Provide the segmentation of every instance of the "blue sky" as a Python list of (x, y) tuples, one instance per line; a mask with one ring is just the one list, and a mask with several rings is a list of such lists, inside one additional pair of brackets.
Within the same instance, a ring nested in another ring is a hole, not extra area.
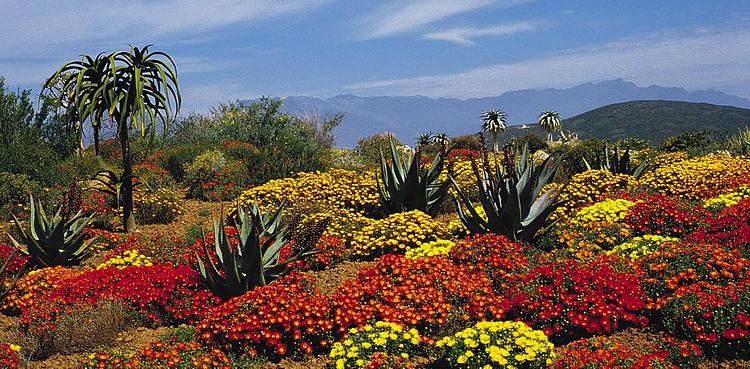
[(750, 98), (750, 1), (727, 0), (681, 1), (450, 0), (394, 1), (324, 0), (231, 1), (165, 0), (140, 1), (52, 0), (0, 0), (0, 72), (11, 88), (36, 88), (63, 63), (83, 53), (91, 54), (150, 43), (172, 55), (177, 61), (186, 110), (203, 111), (221, 101), (258, 97), (262, 95), (280, 96), (303, 95), (327, 97), (343, 93), (363, 95), (418, 95), (465, 98), (498, 95), (507, 91), (527, 88), (568, 87), (587, 82), (621, 78), (642, 85), (656, 84), (694, 89), (714, 89)]

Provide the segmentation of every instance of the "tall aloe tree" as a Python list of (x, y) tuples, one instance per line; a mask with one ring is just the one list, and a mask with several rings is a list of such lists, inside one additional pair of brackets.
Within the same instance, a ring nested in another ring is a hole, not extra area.
[(75, 102), (68, 105), (69, 112), (74, 112), (79, 122), (88, 122), (93, 128), (95, 145), (98, 154), (99, 132), (103, 118), (114, 124), (122, 153), (123, 179), (123, 226), (126, 232), (132, 232), (136, 226), (133, 208), (132, 155), (130, 150), (129, 139), (132, 130), (138, 130), (143, 137), (148, 132), (153, 138), (160, 124), (166, 129), (179, 111), (182, 100), (178, 83), (176, 66), (172, 58), (164, 52), (149, 50), (151, 44), (142, 48), (132, 47), (127, 51), (117, 51), (106, 55), (101, 53), (95, 57), (83, 55), (80, 60), (72, 61), (62, 66), (45, 84), (46, 89), (57, 79), (65, 75), (60, 97)]
[(538, 122), (547, 132), (547, 140), (552, 141), (554, 132), (559, 130), (564, 139), (564, 135), (562, 132), (562, 125), (561, 116), (559, 112), (547, 110), (541, 113), (538, 117)]
[(500, 133), (504, 132), (507, 127), (507, 114), (500, 110), (490, 110), (482, 113), (481, 117), (482, 119), (482, 130), (490, 133), (493, 141), (493, 153), (499, 153), (499, 146), (497, 138)]

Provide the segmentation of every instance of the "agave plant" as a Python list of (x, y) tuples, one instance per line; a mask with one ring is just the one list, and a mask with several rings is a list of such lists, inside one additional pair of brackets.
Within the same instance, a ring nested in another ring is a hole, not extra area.
[(381, 149), (380, 154), (380, 161), (381, 167), (380, 176), (376, 176), (381, 202), (386, 213), (390, 214), (413, 210), (419, 210), (431, 215), (435, 215), (446, 197), (450, 185), (449, 181), (439, 182), (439, 178), (444, 166), (444, 150), (437, 154), (429, 169), (424, 170), (420, 167), (421, 149), (419, 148), (406, 160), (402, 160), (396, 149), (395, 143), (390, 141), (390, 164), (386, 159)]
[[(599, 170), (608, 171), (615, 174), (625, 174), (640, 178), (650, 167), (651, 163), (648, 159), (643, 161), (637, 166), (633, 167), (630, 154), (630, 148), (626, 148), (622, 153), (619, 147), (615, 147), (611, 150), (608, 145), (605, 145), (603, 155), (603, 160), (600, 161)], [(585, 158), (582, 158), (587, 169), (592, 170), (591, 166)], [(613, 153), (610, 156), (610, 150)]]
[(292, 256), (283, 261), (279, 261), (280, 251), (290, 240), (290, 234), (282, 220), (283, 203), (274, 213), (263, 214), (256, 203), (255, 204), (247, 211), (238, 205), (235, 226), (238, 231), (239, 243), (234, 247), (225, 231), (225, 218), (221, 218), (220, 222), (214, 221), (214, 247), (215, 261), (210, 255), (204, 234), (203, 239), (204, 257), (196, 255), (200, 273), (211, 289), (219, 296), (225, 299), (241, 295), (259, 286), (263, 286), (292, 271), (290, 264), (315, 254), (312, 250), (316, 243), (308, 242), (295, 249)]
[(488, 156), (484, 154), (481, 169), (476, 161), (471, 161), (479, 193), (479, 199), (487, 218), (480, 216), (469, 197), (463, 192), (451, 175), (450, 179), (457, 191), (458, 196), (454, 198), (460, 219), (470, 233), (494, 233), (504, 235), (515, 241), (531, 242), (539, 231), (549, 225), (549, 215), (563, 203), (557, 200), (561, 190), (559, 186), (548, 190), (542, 193), (543, 188), (553, 180), (561, 162), (558, 156), (549, 156), (538, 166), (530, 157), (527, 145), (519, 155), (512, 152), (508, 144), (504, 149), (503, 170), (495, 157), (494, 169), (491, 169)]
[[(115, 201), (114, 209), (119, 209), (121, 205), (124, 187), (127, 179), (125, 175), (121, 176), (110, 170), (104, 170), (98, 172), (90, 179), (91, 183), (86, 189), (99, 191), (110, 195)], [(133, 188), (134, 188), (141, 184), (141, 181), (136, 181), (138, 177), (130, 175), (129, 177), (133, 180)]]
[[(17, 217), (12, 215), (18, 232), (21, 236), (20, 243), (9, 234), (8, 235), (15, 247), (24, 253), (31, 256), (34, 263), (42, 267), (55, 266), (69, 266), (77, 264), (86, 256), (89, 248), (96, 238), (85, 240), (84, 228), (88, 225), (95, 215), (84, 216), (81, 210), (71, 216), (63, 216), (60, 206), (53, 217), (48, 217), (42, 204), (34, 200), (33, 196), (30, 196), (30, 205), (29, 234), (25, 231)], [(22, 250), (22, 244), (26, 245), (26, 250)]]

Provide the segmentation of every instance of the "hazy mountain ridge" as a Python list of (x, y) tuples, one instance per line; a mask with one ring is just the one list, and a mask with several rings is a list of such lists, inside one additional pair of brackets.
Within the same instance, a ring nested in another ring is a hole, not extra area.
[(401, 140), (411, 143), (419, 133), (427, 131), (442, 132), (453, 135), (477, 132), (480, 124), (480, 112), (490, 109), (501, 109), (509, 113), (509, 121), (512, 125), (534, 122), (539, 112), (546, 109), (558, 110), (565, 119), (605, 105), (636, 100), (673, 100), (689, 102), (698, 102), (750, 108), (750, 100), (714, 90), (688, 91), (682, 88), (656, 86), (640, 87), (622, 80), (612, 80), (595, 83), (588, 83), (565, 89), (521, 90), (508, 92), (492, 97), (464, 99), (444, 98), (433, 98), (422, 96), (389, 96), (361, 97), (353, 95), (340, 95), (329, 98), (321, 98), (302, 96), (292, 96), (284, 99), (284, 111), (295, 115), (316, 114), (326, 116), (341, 111), (347, 114), (345, 121), (336, 131), (337, 146), (354, 147), (358, 138), (386, 131), (395, 133)]

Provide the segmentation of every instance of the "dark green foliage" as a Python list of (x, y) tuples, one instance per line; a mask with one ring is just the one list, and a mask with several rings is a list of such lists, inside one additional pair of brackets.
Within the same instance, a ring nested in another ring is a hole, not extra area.
[(437, 154), (430, 167), (422, 169), (420, 161), (422, 155), (419, 148), (407, 160), (403, 160), (397, 151), (395, 143), (390, 141), (390, 158), (388, 161), (380, 150), (380, 175), (376, 177), (381, 203), (385, 214), (390, 214), (413, 210), (419, 210), (432, 216), (436, 215), (446, 197), (450, 182), (440, 182), (439, 177), (443, 169), (445, 152)]
[(706, 130), (699, 130), (701, 131), (688, 132), (666, 138), (660, 147), (660, 150), (666, 152), (676, 152), (681, 151), (686, 152), (691, 156), (699, 156), (716, 150), (723, 149), (721, 146), (723, 139), (718, 133)]
[(367, 164), (374, 166), (378, 165), (380, 161), (380, 151), (389, 151), (390, 143), (392, 141), (399, 146), (403, 144), (393, 135), (388, 133), (376, 134), (368, 137), (364, 137), (358, 140), (356, 150), (357, 152)]
[(577, 133), (582, 138), (600, 138), (615, 141), (619, 139), (631, 137), (640, 138), (655, 144), (662, 142), (668, 137), (696, 131), (705, 130), (724, 133), (733, 132), (748, 125), (750, 121), (750, 109), (699, 103), (672, 101), (648, 100), (646, 101), (634, 101), (604, 106), (565, 120), (563, 123), (566, 129)]
[(559, 144), (549, 148), (548, 154), (559, 156), (562, 165), (558, 174), (558, 179), (568, 179), (574, 175), (585, 171), (588, 169), (584, 161), (591, 163), (598, 163), (604, 160), (603, 154), (608, 142), (603, 140), (593, 139), (589, 139), (578, 142), (569, 144)]
[(494, 171), (491, 168), (488, 156), (484, 155), (481, 169), (476, 161), (472, 162), (479, 195), (479, 201), (486, 215), (486, 219), (479, 215), (472, 202), (451, 176), (450, 178), (459, 194), (455, 200), (460, 220), (471, 233), (489, 233), (502, 234), (515, 241), (531, 242), (536, 236), (538, 232), (549, 225), (548, 216), (562, 204), (557, 201), (561, 188), (554, 188), (542, 193), (542, 189), (553, 180), (560, 165), (560, 159), (554, 155), (549, 157), (538, 167), (531, 158), (527, 146), (520, 154), (512, 152), (509, 145), (505, 145), (503, 165), (495, 161)]
[(515, 138), (511, 141), (518, 147), (523, 147), (528, 146), (529, 153), (534, 153), (539, 150), (547, 149), (547, 142), (543, 138), (538, 135), (534, 133), (528, 133), (528, 134)]
[(472, 135), (464, 135), (453, 137), (452, 140), (451, 147), (454, 149), (481, 150), (482, 150), (483, 146), (481, 139), (479, 135), (474, 134)]
[[(165, 150), (165, 165), (178, 180), (183, 179), (184, 173), (180, 168), (208, 148), (219, 148), (228, 155), (244, 162), (248, 169), (251, 183), (259, 184), (272, 179), (286, 177), (300, 171), (312, 171), (325, 169), (324, 158), (333, 144), (332, 130), (342, 121), (343, 115), (337, 115), (325, 120), (317, 118), (304, 119), (290, 116), (280, 111), (282, 101), (265, 98), (249, 105), (239, 102), (222, 104), (206, 116), (194, 115), (179, 122), (168, 140)], [(181, 147), (174, 150), (169, 146)], [(201, 150), (191, 149), (200, 146)]]
[(588, 170), (597, 169), (610, 172), (616, 174), (624, 174), (633, 176), (639, 179), (649, 168), (650, 164), (650, 160), (645, 160), (636, 166), (631, 161), (630, 147), (623, 150), (618, 146), (609, 147), (609, 145), (605, 145), (598, 167), (593, 168), (585, 158), (582, 159), (585, 165)]
[(16, 211), (20, 208), (18, 205), (26, 202), (30, 194), (41, 192), (41, 185), (26, 174), (19, 174), (7, 172), (0, 172), (0, 212), (1, 210), (0, 219), (12, 212)]
[(85, 217), (80, 210), (69, 216), (64, 216), (62, 206), (58, 208), (53, 217), (48, 217), (41, 203), (37, 202), (30, 195), (30, 202), (29, 233), (25, 231), (20, 221), (14, 215), (13, 217), (17, 230), (20, 235), (20, 242), (8, 235), (15, 247), (21, 250), (21, 244), (26, 245), (25, 253), (31, 256), (34, 263), (42, 267), (59, 266), (69, 266), (78, 264), (86, 255), (90, 246), (97, 238), (84, 240), (85, 234), (84, 229), (90, 222), (95, 214)]

